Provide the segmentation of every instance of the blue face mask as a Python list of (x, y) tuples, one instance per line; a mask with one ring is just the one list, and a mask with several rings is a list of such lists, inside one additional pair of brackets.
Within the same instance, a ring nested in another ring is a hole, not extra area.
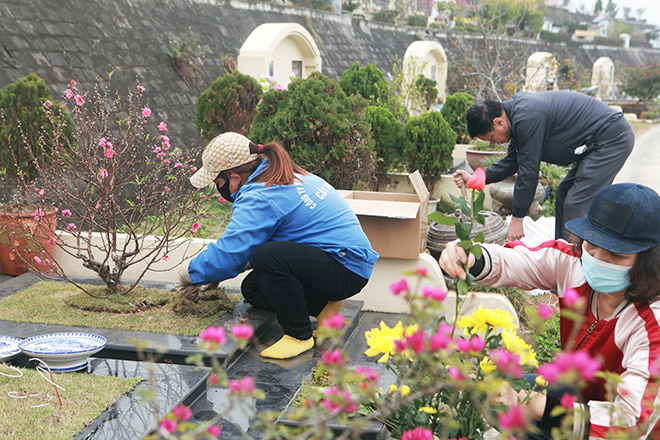
[(622, 266), (601, 261), (590, 255), (587, 251), (583, 249), (581, 260), (584, 274), (589, 285), (595, 290), (602, 293), (612, 293), (624, 290), (629, 287), (630, 283), (628, 277), (628, 273), (632, 267), (628, 266)]

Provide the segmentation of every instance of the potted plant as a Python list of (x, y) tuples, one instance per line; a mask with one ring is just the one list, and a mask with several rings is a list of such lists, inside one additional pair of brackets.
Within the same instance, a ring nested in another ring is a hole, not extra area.
[(478, 168), (486, 168), (488, 162), (491, 164), (495, 161), (505, 156), (507, 151), (507, 144), (498, 144), (492, 145), (488, 142), (480, 140), (476, 138), (470, 141), (470, 146), (465, 149), (466, 160), (469, 166), (474, 170)]
[[(48, 250), (52, 251), (53, 245), (49, 241), (56, 224), (55, 209), (50, 207), (43, 208), (30, 203), (25, 192), (38, 177), (38, 171), (52, 167), (68, 153), (65, 149), (54, 149), (56, 138), (67, 139), (69, 144), (73, 143), (73, 121), (65, 109), (52, 97), (50, 89), (43, 80), (33, 72), (0, 90), (0, 170), (4, 181), (3, 190), (8, 201), (0, 206), (0, 263), (5, 274), (19, 275), (29, 270), (26, 261), (31, 261)], [(35, 270), (42, 272), (49, 271), (49, 266), (42, 263), (33, 266)], [(53, 127), (51, 121), (58, 121), (58, 127)]]

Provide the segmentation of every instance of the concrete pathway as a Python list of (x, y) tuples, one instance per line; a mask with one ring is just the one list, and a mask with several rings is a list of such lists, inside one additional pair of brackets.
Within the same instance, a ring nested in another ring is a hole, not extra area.
[(654, 124), (651, 128), (636, 139), (634, 148), (631, 154), (621, 170), (615, 178), (614, 183), (622, 183), (627, 182), (636, 183), (640, 183), (653, 189), (660, 194), (660, 124)]

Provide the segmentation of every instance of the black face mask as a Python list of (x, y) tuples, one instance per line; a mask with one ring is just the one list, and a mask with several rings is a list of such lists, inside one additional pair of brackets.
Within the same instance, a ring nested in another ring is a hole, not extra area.
[(221, 196), (228, 201), (233, 203), (234, 199), (231, 195), (231, 193), (229, 187), (229, 179), (227, 179), (226, 183), (221, 187), (216, 182), (216, 187)]

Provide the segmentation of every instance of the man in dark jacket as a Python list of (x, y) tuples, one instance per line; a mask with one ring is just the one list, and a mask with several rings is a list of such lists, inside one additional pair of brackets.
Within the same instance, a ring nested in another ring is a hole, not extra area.
[[(510, 142), (507, 155), (486, 170), (486, 183), (497, 182), (517, 173), (514, 191), (512, 216), (507, 240), (518, 240), (524, 235), (522, 220), (532, 203), (538, 180), (541, 161), (563, 166), (574, 164), (557, 189), (556, 208), (555, 238), (569, 239), (569, 235), (563, 226), (567, 221), (586, 216), (587, 210), (596, 193), (604, 187), (610, 185), (631, 152), (634, 144), (634, 135), (631, 127), (622, 114), (596, 99), (576, 92), (566, 91), (548, 91), (533, 93), (519, 93), (511, 100), (500, 102), (487, 99), (474, 104), (467, 112), (467, 126), (469, 135), (494, 144)], [(459, 171), (453, 176), (459, 188), (470, 176), (466, 171)]]

